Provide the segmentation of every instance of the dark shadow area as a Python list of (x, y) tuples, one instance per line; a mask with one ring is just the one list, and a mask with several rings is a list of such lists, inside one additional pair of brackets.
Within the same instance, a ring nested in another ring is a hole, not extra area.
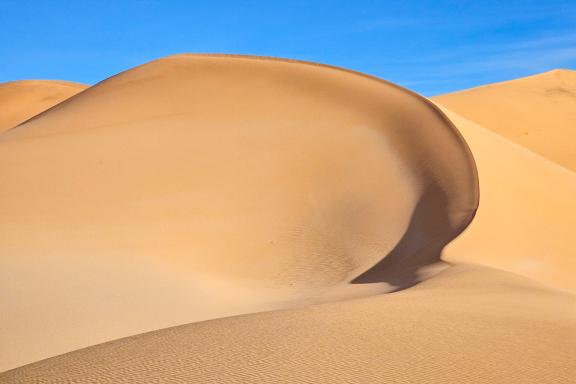
[(352, 284), (360, 284), (385, 282), (397, 287), (396, 291), (410, 287), (421, 281), (417, 272), (423, 267), (439, 262), (443, 248), (465, 228), (455, 228), (451, 226), (448, 214), (448, 199), (444, 191), (435, 184), (430, 184), (422, 195), (416, 206), (407, 229), (403, 236), (391, 252), (370, 269), (351, 281)]

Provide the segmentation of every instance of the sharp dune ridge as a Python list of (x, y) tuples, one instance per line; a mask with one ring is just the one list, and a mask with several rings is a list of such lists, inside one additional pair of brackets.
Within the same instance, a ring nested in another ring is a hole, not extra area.
[[(0, 312), (8, 314), (0, 327), (0, 366), (2, 383), (120, 382), (316, 382), (357, 383), (387, 382), (562, 383), (574, 374), (576, 308), (571, 277), (576, 270), (567, 231), (574, 225), (576, 178), (570, 173), (447, 109), (440, 97), (432, 102), (398, 86), (364, 74), (315, 63), (253, 56), (186, 54), (163, 58), (121, 73), (92, 86), (0, 135), (0, 214), (8, 219), (0, 224), (0, 291), (13, 293), (0, 303)], [(510, 273), (468, 263), (488, 265), (527, 276), (564, 292)], [(529, 176), (534, 174), (551, 188), (535, 188)]]
[[(19, 255), (5, 260), (4, 289), (21, 293), (4, 302), (6, 312), (14, 313), (14, 322), (5, 327), (6, 352), (13, 360), (37, 359), (126, 335), (189, 321), (385, 292), (410, 286), (445, 266), (440, 260), (440, 250), (470, 222), (478, 201), (476, 173), (471, 154), (459, 134), (438, 109), (423, 98), (382, 81), (329, 67), (249, 57), (175, 56), (149, 63), (108, 79), (0, 137), (0, 162), (9, 166), (3, 174), (0, 202), (3, 214), (11, 219), (2, 228), (4, 253)], [(28, 307), (24, 300), (38, 288), (53, 293), (39, 306)], [(77, 287), (63, 303), (58, 292), (70, 284)], [(152, 301), (135, 288), (143, 284), (159, 298)], [(24, 317), (37, 324), (23, 330), (16, 319)], [(47, 331), (53, 337), (39, 345), (31, 342)], [(65, 304), (70, 320), (62, 322), (57, 315)], [(370, 269), (388, 254), (385, 268)], [(167, 303), (164, 312), (150, 315), (160, 303)], [(433, 135), (436, 141), (411, 139)], [(25, 270), (29, 279), (13, 279)], [(94, 318), (99, 319), (100, 331), (93, 330)], [(117, 290), (114, 300), (108, 297), (112, 286)], [(105, 280), (106, 290), (93, 289)], [(447, 156), (437, 156), (437, 148), (443, 148)]]

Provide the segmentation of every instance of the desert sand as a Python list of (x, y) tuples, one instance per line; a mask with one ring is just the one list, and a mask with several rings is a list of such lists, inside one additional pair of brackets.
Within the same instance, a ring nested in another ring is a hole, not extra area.
[[(573, 173), (448, 110), (446, 115), (430, 101), (395, 85), (351, 71), (309, 63), (254, 57), (218, 55), (177, 55), (155, 61), (109, 78), (0, 136), (0, 212), (7, 220), (0, 222), (0, 291), (10, 293), (2, 302), (0, 366), (2, 383), (121, 382), (296, 382), (379, 383), (383, 382), (560, 383), (576, 374), (573, 356), (576, 351), (576, 306), (570, 274), (574, 267), (566, 232), (573, 223), (571, 195), (576, 188)], [(551, 188), (535, 188), (529, 177), (536, 172)], [(515, 274), (468, 263), (504, 268)]]
[(11, 82), (0, 83), (0, 133), (15, 126), (44, 111), (85, 89), (87, 86), (82, 84), (64, 81), (32, 80), (23, 80)]
[[(445, 117), (428, 101), (398, 87), (367, 76), (318, 65), (240, 57), (178, 56), (162, 59), (115, 76), (71, 98), (51, 110), (5, 133), (0, 139), (0, 162), (4, 169), (0, 183), (0, 212), (8, 219), (1, 224), (2, 254), (2, 291), (15, 292), (2, 302), (2, 312), (11, 314), (2, 331), (3, 354), (13, 366), (116, 338), (191, 321), (389, 291), (411, 285), (442, 267), (438, 251), (468, 224), (476, 209), (478, 197), (474, 164), (466, 144)], [(385, 263), (364, 274), (388, 254)]]
[(447, 248), (444, 255), (445, 260), (475, 262), (518, 273), (558, 288), (576, 291), (576, 251), (571, 234), (576, 226), (576, 147), (575, 143), (576, 111), (576, 71), (554, 70), (538, 75), (484, 86), (432, 98), (443, 110), (464, 136), (472, 151), (478, 167), (482, 199), (476, 218), (468, 230)]
[(576, 174), (524, 148), (449, 111), (445, 110), (450, 119), (454, 122), (472, 149), (479, 172), (481, 200), (477, 215), (468, 229), (447, 247), (444, 253), (444, 260), (455, 262), (473, 262), (518, 273), (557, 288), (576, 292), (576, 250), (572, 235), (576, 226)]
[(576, 172), (576, 150), (574, 144), (576, 140), (576, 71), (559, 69), (524, 78), (492, 84), (444, 95), (436, 96), (434, 100), (448, 109), (545, 157), (571, 170)]
[(457, 266), (453, 267), (414, 287), (397, 293), (296, 309), (240, 316), (181, 326), (131, 337), (42, 361), (7, 373), (2, 377), (6, 383), (115, 383), (119, 382), (254, 383), (459, 383), (569, 383), (575, 375), (574, 365), (576, 322), (574, 296), (547, 289), (518, 276), (482, 267)]

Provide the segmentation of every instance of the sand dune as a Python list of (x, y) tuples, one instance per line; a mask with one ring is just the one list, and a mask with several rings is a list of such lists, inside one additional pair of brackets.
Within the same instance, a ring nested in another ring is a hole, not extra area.
[(7, 130), (48, 109), (88, 87), (86, 85), (71, 82), (47, 80), (27, 80), (25, 81), (17, 81), (4, 83), (0, 83), (0, 132)]
[(181, 326), (127, 338), (39, 362), (3, 374), (0, 378), (6, 383), (114, 383), (121, 382), (252, 383), (445, 383), (570, 383), (576, 374), (574, 358), (576, 354), (576, 302), (574, 296), (547, 289), (525, 279), (508, 273), (479, 267), (460, 266), (448, 269), (415, 287), (397, 293), (290, 310), (247, 315)]
[[(158, 60), (112, 77), (0, 136), (0, 264), (0, 292), (8, 292), (0, 302), (0, 370), (26, 365), (0, 374), (1, 383), (115, 383), (119, 382), (256, 383), (566, 383), (576, 375), (576, 296), (545, 285), (575, 290), (572, 277), (576, 269), (568, 236), (576, 224), (576, 174), (446, 109), (447, 118), (431, 102), (394, 85), (350, 71), (306, 63), (252, 57), (180, 55)], [(468, 230), (455, 239), (470, 223), (478, 205), (478, 177), (471, 153), (453, 124), (464, 134), (478, 163), (482, 198), (478, 214)], [(512, 273), (463, 262), (491, 265), (531, 277), (546, 285)]]
[(476, 211), (478, 199), (476, 170), (468, 148), (452, 125), (430, 102), (397, 86), (360, 74), (324, 66), (251, 57), (181, 55), (162, 59), (112, 77), (0, 136), (0, 214), (1, 292), (10, 292), (0, 304), (2, 317), (0, 363), (6, 369), (111, 339), (183, 323), (231, 315), (359, 297), (408, 287), (444, 269), (439, 250), (466, 227)]
[(499, 268), (524, 275), (558, 288), (576, 291), (576, 248), (573, 237), (576, 226), (576, 174), (449, 111), (444, 110), (465, 137), (473, 152), (479, 171), (481, 198), (478, 212), (471, 226), (445, 249), (444, 259), (454, 262), (474, 262)]
[(541, 74), (505, 82), (487, 85), (459, 92), (433, 97), (433, 100), (464, 117), (509, 139), (567, 168), (576, 171), (576, 71), (568, 70), (555, 70)]

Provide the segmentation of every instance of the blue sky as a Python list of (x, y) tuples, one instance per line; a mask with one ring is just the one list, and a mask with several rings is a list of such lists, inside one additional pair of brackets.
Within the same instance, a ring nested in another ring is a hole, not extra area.
[(96, 1), (70, 0), (64, 1), (0, 0), (0, 81), (23, 79), (61, 79), (93, 84), (119, 72), (162, 56), (186, 52), (235, 53), (284, 57), (320, 62), (354, 69), (387, 79), (426, 95), (432, 95), (528, 75), (556, 68), (576, 68), (576, 0), (528, 1), (463, 0), (377, 1), (358, 0), (354, 1), (244, 1), (104, 0)]

